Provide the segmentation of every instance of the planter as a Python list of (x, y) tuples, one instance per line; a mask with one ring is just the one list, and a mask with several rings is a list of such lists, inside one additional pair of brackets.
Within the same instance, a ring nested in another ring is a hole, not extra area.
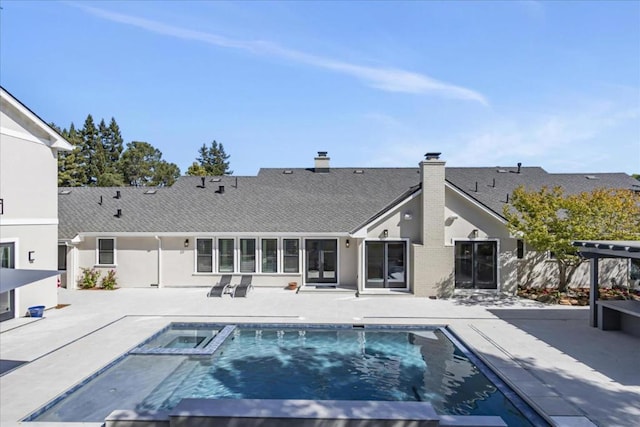
[(296, 290), (298, 286), (297, 283), (298, 282), (289, 282), (288, 285), (288, 289), (291, 290)]

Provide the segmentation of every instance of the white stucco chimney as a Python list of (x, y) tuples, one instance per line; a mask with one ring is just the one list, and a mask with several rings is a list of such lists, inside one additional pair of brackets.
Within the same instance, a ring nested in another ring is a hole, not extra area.
[(327, 151), (319, 151), (317, 157), (315, 157), (315, 161), (314, 172), (317, 173), (329, 173), (330, 169), (330, 165), (329, 163), (330, 159), (327, 155)]
[(423, 245), (427, 247), (442, 247), (444, 243), (445, 189), (445, 162), (439, 158), (441, 153), (430, 152), (425, 154), (425, 160), (420, 162), (421, 182), (422, 187), (423, 219), (422, 235)]

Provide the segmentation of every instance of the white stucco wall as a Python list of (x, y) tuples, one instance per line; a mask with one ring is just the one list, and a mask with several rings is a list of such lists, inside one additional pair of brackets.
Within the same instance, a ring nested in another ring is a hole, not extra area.
[[(22, 139), (20, 135), (30, 139), (30, 130), (8, 116), (5, 109), (6, 105), (4, 101), (0, 119), (0, 195), (3, 200), (3, 212), (0, 218), (0, 242), (15, 242), (15, 267), (23, 269), (57, 270), (57, 161), (55, 153), (45, 143)], [(22, 287), (15, 290), (15, 316), (24, 316), (29, 306), (40, 305), (50, 308), (57, 305), (57, 279), (55, 276)], [(34, 262), (28, 262), (29, 251), (34, 251)]]

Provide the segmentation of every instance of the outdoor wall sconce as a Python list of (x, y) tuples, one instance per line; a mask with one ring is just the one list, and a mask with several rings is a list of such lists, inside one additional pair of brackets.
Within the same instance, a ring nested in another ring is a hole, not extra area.
[(33, 262), (35, 261), (35, 251), (29, 251), (28, 254), (28, 261), (32, 263)]
[(459, 217), (459, 216), (455, 214), (454, 214), (450, 216), (449, 215), (448, 220), (452, 222), (460, 218)]
[(184, 247), (187, 248), (189, 247), (189, 239), (185, 239), (184, 243)]
[(387, 238), (388, 236), (388, 229), (384, 229), (382, 234), (384, 238)]
[(477, 229), (473, 229), (472, 232), (472, 238), (478, 238), (479, 234), (479, 230)]
[(413, 216), (412, 217), (412, 212), (410, 211), (406, 211), (408, 212), (405, 212), (403, 216), (404, 220), (412, 220)]
[(349, 239), (346, 239), (345, 245), (347, 249), (348, 248), (350, 247), (350, 243)]

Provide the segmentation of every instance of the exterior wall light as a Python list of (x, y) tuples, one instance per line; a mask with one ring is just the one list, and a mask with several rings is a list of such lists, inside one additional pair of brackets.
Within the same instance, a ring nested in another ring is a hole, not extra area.
[(31, 264), (32, 263), (35, 261), (35, 251), (29, 251), (28, 254), (28, 260)]
[(382, 234), (384, 238), (387, 238), (388, 236), (388, 229), (384, 229)]
[(349, 248), (350, 246), (350, 240), (348, 239), (347, 238), (345, 244), (346, 248)]
[(412, 212), (410, 211), (406, 211), (403, 216), (404, 220), (412, 220), (413, 218)]
[(479, 230), (477, 229), (473, 229), (471, 235), (473, 239), (478, 238), (479, 234)]
[(189, 247), (189, 239), (187, 239), (189, 238), (185, 239), (184, 243), (184, 247), (187, 248)]

